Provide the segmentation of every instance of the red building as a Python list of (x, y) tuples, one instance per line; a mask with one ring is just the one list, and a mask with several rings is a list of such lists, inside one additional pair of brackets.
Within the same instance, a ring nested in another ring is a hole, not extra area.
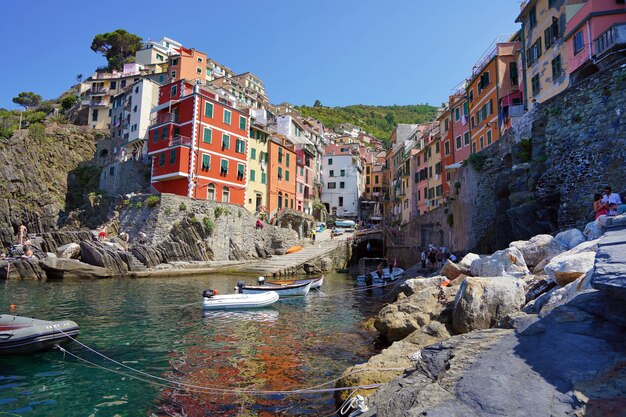
[(247, 155), (249, 119), (248, 114), (235, 108), (233, 102), (225, 99), (206, 87), (183, 80), (179, 80), (160, 88), (158, 106), (152, 111), (157, 113), (149, 132), (148, 153), (152, 158), (151, 184), (156, 190), (190, 197), (244, 205), (246, 189)]

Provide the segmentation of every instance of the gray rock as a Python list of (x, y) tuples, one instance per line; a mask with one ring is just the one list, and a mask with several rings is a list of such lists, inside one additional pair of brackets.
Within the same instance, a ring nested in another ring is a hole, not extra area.
[(596, 252), (583, 252), (581, 253), (565, 253), (554, 257), (544, 269), (545, 274), (559, 285), (564, 286), (576, 280), (593, 269), (596, 255)]
[(565, 250), (569, 250), (575, 247), (581, 243), (587, 240), (581, 231), (577, 229), (570, 229), (565, 231), (564, 231), (557, 234), (554, 239), (561, 244), (561, 245)]
[(587, 224), (584, 229), (583, 234), (587, 240), (593, 240), (598, 239), (603, 236), (605, 232), (605, 228), (599, 221), (594, 221)]
[(527, 241), (515, 241), (510, 243), (509, 247), (517, 247), (521, 252), (528, 267), (533, 267), (539, 264), (543, 260), (547, 258), (551, 258), (565, 250), (558, 241), (557, 241), (550, 235), (545, 234), (541, 235), (538, 235)]
[(44, 271), (39, 264), (39, 259), (33, 256), (29, 258), (20, 258), (7, 261), (0, 261), (0, 279), (9, 280), (36, 280), (45, 281), (47, 277)]
[(429, 287), (436, 287), (441, 285), (445, 281), (446, 277), (443, 276), (427, 277), (426, 279), (425, 277), (409, 279), (402, 283), (400, 287), (400, 291), (404, 293), (406, 296), (410, 296), (421, 291), (422, 290)]
[(127, 264), (121, 257), (118, 252), (99, 242), (92, 242), (84, 241), (80, 243), (81, 253), (81, 259), (88, 264), (105, 268), (109, 270), (114, 274), (119, 275), (123, 275), (127, 274), (129, 269)]
[(461, 334), (478, 329), (486, 329), (494, 326), (505, 316), (521, 309), (525, 302), (524, 281), (505, 277), (469, 277), (460, 285), (454, 304), (452, 318), (453, 329)]
[(66, 244), (57, 247), (56, 253), (59, 258), (70, 259), (78, 259), (80, 256), (80, 245), (74, 242)]
[(475, 277), (497, 277), (502, 276), (519, 277), (530, 274), (520, 249), (513, 247), (495, 252), (493, 255), (474, 260), (471, 265), (471, 274)]
[(591, 285), (598, 290), (605, 291), (622, 298), (626, 300), (626, 233), (624, 230), (617, 232), (609, 230), (604, 238), (601, 240), (596, 258), (595, 270), (591, 280)]
[(93, 278), (104, 278), (111, 277), (111, 271), (105, 268), (94, 266), (74, 259), (56, 258), (48, 258), (38, 261), (41, 267), (49, 278), (59, 279), (76, 278), (88, 279)]

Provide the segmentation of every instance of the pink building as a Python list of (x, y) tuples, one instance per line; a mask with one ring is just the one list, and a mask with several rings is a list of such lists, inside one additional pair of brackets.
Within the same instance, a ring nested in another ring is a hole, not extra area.
[(584, 3), (567, 6), (568, 16), (573, 16), (567, 21), (565, 38), (568, 64), (567, 69), (570, 75), (572, 85), (596, 72), (604, 59), (616, 55), (611, 53), (617, 51), (624, 55), (623, 47), (626, 43), (626, 5), (623, 1), (609, 0), (589, 0)]
[(310, 148), (306, 147), (296, 150), (296, 169), (297, 173), (296, 178), (296, 208), (298, 211), (302, 211), (308, 214), (312, 214), (312, 209), (309, 203), (313, 200), (314, 172), (313, 163), (315, 159), (315, 156)]

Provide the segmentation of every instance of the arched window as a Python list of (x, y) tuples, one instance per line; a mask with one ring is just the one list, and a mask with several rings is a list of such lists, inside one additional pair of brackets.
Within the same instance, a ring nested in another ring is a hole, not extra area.
[(211, 183), (207, 187), (207, 200), (215, 200), (215, 185)]
[(226, 202), (225, 203), (230, 201), (230, 193), (229, 188), (225, 186), (222, 191), (222, 202)]

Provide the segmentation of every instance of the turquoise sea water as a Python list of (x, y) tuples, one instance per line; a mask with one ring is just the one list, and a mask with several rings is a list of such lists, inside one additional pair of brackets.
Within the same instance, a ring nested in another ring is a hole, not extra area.
[[(64, 345), (68, 351), (105, 369), (90, 365), (57, 350), (26, 356), (0, 356), (0, 416), (213, 416), (330, 415), (336, 408), (331, 394), (285, 395), (235, 395), (207, 390), (206, 387), (224, 389), (290, 390), (311, 387), (335, 379), (349, 366), (362, 362), (375, 353), (374, 333), (361, 328), (362, 320), (376, 314), (385, 300), (381, 290), (370, 292), (358, 291), (351, 278), (343, 274), (328, 274), (321, 292), (313, 291), (306, 297), (283, 298), (271, 308), (238, 312), (201, 312), (202, 289), (211, 288), (230, 293), (239, 278), (219, 275), (169, 279), (121, 279), (55, 282), (5, 282), (0, 286), (0, 312), (51, 320), (68, 319), (76, 321), (81, 327), (80, 341), (106, 356), (151, 375), (197, 387), (184, 389), (167, 382), (154, 380), (125, 369), (74, 343)], [(139, 380), (123, 374), (132, 374), (145, 380)]]

